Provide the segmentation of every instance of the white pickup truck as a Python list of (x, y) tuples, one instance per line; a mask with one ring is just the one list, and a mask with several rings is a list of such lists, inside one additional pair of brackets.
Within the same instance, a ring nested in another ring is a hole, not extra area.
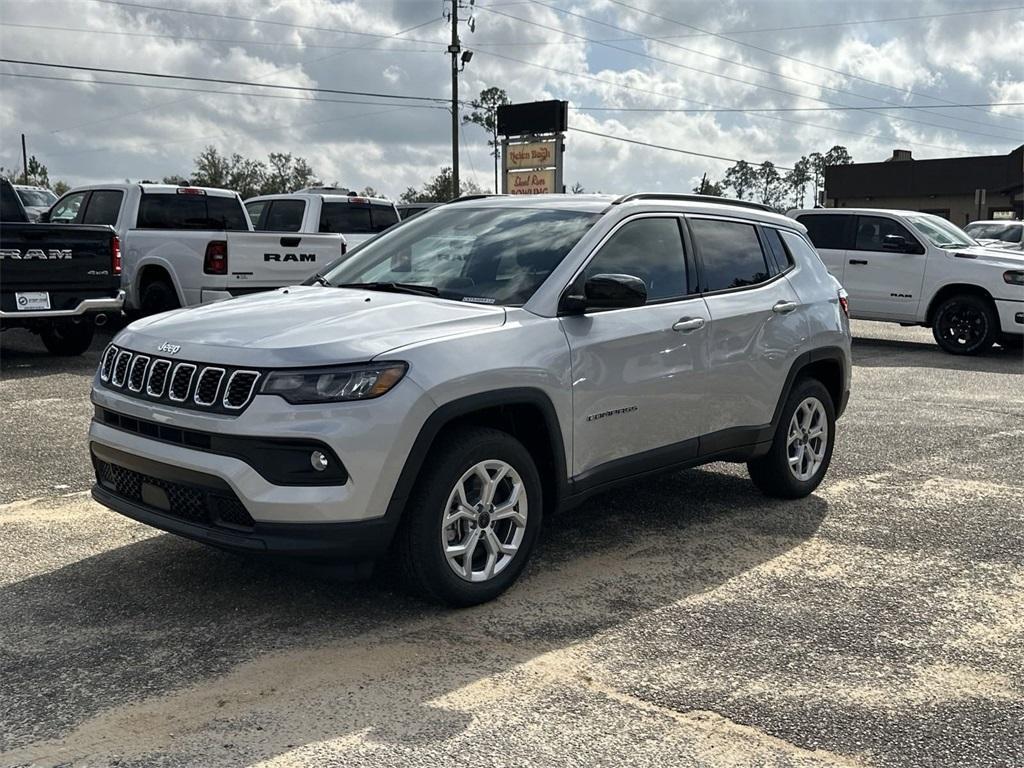
[(361, 197), (342, 189), (328, 188), (311, 188), (288, 194), (268, 195), (251, 198), (244, 202), (255, 230), (262, 232), (290, 232), (306, 234), (331, 234), (341, 239), (349, 250), (399, 222), (399, 214), (394, 202), (385, 199)]
[(1024, 341), (1024, 253), (984, 248), (953, 223), (934, 215), (911, 211), (880, 209), (828, 208), (790, 211), (788, 215), (806, 226), (811, 239), (830, 273), (839, 280), (849, 295), (850, 317), (930, 327), (939, 346), (951, 354), (979, 354), (998, 341), (1003, 347), (1019, 351)]
[(254, 232), (238, 193), (219, 189), (143, 183), (100, 184), (74, 189), (60, 198), (43, 218), (52, 223), (105, 224), (113, 226), (120, 238), (122, 257), (122, 286), (126, 294), (125, 309), (149, 314), (299, 283), (337, 259), (343, 252), (336, 236)]

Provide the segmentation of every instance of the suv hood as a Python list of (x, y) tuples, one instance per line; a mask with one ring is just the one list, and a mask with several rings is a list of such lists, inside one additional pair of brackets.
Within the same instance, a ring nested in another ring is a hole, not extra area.
[(173, 359), (256, 367), (297, 367), (368, 361), (397, 347), (502, 326), (507, 315), (502, 307), (471, 304), (437, 298), (362, 290), (315, 286), (297, 286), (170, 312), (134, 322), (115, 339), (115, 343), (136, 351), (159, 355), (157, 347), (165, 343), (180, 346)]

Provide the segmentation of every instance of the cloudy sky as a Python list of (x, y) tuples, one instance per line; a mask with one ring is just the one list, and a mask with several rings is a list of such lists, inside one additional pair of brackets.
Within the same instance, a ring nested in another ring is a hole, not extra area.
[[(474, 16), (475, 32), (463, 25), (462, 41), (475, 55), (462, 76), (464, 95), (500, 85), (514, 101), (566, 99), (572, 127), (696, 152), (788, 166), (802, 155), (842, 143), (859, 162), (883, 160), (897, 147), (912, 150), (915, 158), (1004, 153), (1024, 142), (1024, 106), (949, 108), (948, 104), (1024, 103), (1024, 5), (1021, 0), (885, 2), (816, 0), (479, 0), (461, 14)], [(5, 63), (0, 66), (0, 166), (20, 166), (20, 132), (54, 178), (80, 183), (189, 174), (194, 156), (206, 145), (256, 158), (278, 151), (305, 156), (323, 179), (354, 188), (369, 185), (395, 196), (451, 163), (449, 113), (439, 104), (135, 77)], [(10, 59), (409, 96), (451, 96), (443, 0), (0, 0), (0, 54)], [(730, 163), (570, 132), (567, 140), (566, 183), (580, 182), (588, 191), (690, 190), (704, 172), (718, 179)], [(463, 175), (489, 188), (493, 170), (481, 128), (463, 129)], [(947, 108), (897, 111), (906, 104)], [(813, 111), (757, 112), (743, 110), (796, 109)]]

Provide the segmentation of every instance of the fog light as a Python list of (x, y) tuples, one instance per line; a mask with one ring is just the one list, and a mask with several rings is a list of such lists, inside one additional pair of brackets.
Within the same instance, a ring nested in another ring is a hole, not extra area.
[(329, 462), (327, 456), (323, 453), (319, 451), (313, 451), (310, 457), (310, 461), (313, 468), (317, 471), (325, 471), (328, 467)]

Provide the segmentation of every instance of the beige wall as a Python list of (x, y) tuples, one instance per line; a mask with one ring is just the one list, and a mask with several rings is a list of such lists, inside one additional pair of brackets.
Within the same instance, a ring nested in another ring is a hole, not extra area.
[[(949, 218), (953, 223), (962, 226), (979, 218), (972, 193), (971, 195), (942, 195), (913, 198), (905, 197), (845, 198), (838, 200), (826, 198), (826, 207), (877, 208), (936, 211), (949, 209)], [(1013, 208), (1013, 198), (1009, 195), (994, 194), (990, 192), (987, 196), (986, 204), (982, 207), (980, 219), (990, 218), (990, 208)]]

